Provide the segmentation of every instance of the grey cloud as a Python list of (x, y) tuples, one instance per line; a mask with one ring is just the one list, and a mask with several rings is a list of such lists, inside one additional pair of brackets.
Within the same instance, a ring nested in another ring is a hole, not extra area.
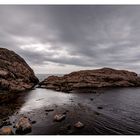
[[(140, 6), (105, 6), (85, 5), (81, 6), (67, 5), (60, 6), (56, 5), (20, 6), (19, 5), (13, 6), (8, 6), (0, 5), (0, 47), (5, 47), (11, 49), (15, 51), (25, 58), (26, 61), (31, 65), (40, 65), (45, 68), (49, 62), (58, 64), (60, 66), (71, 65), (94, 68), (95, 67), (103, 67), (107, 66), (117, 68), (127, 68), (132, 69), (137, 71), (140, 70), (139, 60), (140, 56), (139, 54), (140, 52), (140, 18), (139, 20), (140, 12)], [(38, 45), (37, 49), (31, 49), (25, 46), (35, 45), (34, 44)], [(39, 46), (42, 45), (43, 49), (38, 51)], [(49, 43), (49, 46), (45, 45)]]

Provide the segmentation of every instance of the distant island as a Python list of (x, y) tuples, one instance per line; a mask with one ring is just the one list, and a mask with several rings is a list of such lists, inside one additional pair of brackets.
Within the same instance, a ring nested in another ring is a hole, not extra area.
[(88, 70), (84, 70), (73, 72), (69, 74), (67, 74), (62, 77), (54, 76), (50, 76), (43, 81), (39, 83), (40, 87), (42, 87), (55, 90), (58, 91), (69, 92), (73, 90), (81, 89), (86, 88), (92, 88), (111, 87), (135, 87), (140, 86), (140, 78), (135, 72), (131, 72), (126, 70), (118, 70), (110, 68), (101, 68), (103, 69)]

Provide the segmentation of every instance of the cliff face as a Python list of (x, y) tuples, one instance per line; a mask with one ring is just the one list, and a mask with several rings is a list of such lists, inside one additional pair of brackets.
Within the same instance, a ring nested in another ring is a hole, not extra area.
[(14, 52), (4, 48), (0, 48), (0, 90), (17, 91), (23, 91), (27, 89), (30, 89), (38, 83), (38, 79), (35, 76), (33, 71), (24, 60), (23, 58), (22, 58)]
[(110, 87), (125, 87), (136, 86), (140, 86), (140, 79), (137, 75), (136, 73), (124, 70), (117, 70), (109, 68), (101, 68), (103, 69), (89, 70), (85, 70), (74, 72), (71, 73), (63, 76), (64, 77), (50, 76), (40, 83), (40, 87), (44, 87), (49, 89), (53, 89), (59, 91), (70, 91), (82, 88), (91, 88)]

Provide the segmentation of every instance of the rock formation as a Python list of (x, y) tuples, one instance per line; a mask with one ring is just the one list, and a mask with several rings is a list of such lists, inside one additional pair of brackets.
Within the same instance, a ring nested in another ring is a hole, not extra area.
[(31, 132), (32, 128), (32, 126), (30, 122), (28, 117), (24, 116), (25, 117), (21, 117), (17, 123), (15, 127), (16, 127), (16, 133), (19, 134), (26, 134)]
[(15, 92), (22, 91), (23, 91), (27, 89), (31, 89), (35, 85), (38, 83), (38, 79), (35, 76), (33, 71), (24, 60), (23, 58), (22, 58), (14, 52), (4, 48), (0, 48), (0, 90), (13, 91), (17, 91)]
[(75, 123), (74, 126), (76, 128), (83, 128), (84, 126), (84, 124), (79, 121), (80, 122)]
[(140, 78), (136, 73), (124, 70), (117, 70), (109, 68), (101, 68), (103, 69), (87, 70), (83, 70), (64, 75), (65, 76), (60, 77), (56, 76), (50, 76), (40, 83), (40, 87), (44, 87), (50, 89), (67, 92), (78, 89), (87, 88), (92, 88), (111, 87), (128, 87), (133, 86), (131, 87), (140, 86)]
[(10, 127), (2, 127), (4, 128), (0, 129), (0, 135), (13, 135), (14, 134), (12, 128)]

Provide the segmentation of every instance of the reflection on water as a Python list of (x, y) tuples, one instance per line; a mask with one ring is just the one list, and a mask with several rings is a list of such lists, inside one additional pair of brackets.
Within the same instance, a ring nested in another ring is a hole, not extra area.
[[(17, 116), (13, 113), (19, 109), (18, 114), (24, 114), (28, 112), (33, 112), (33, 115), (30, 117), (36, 120), (38, 123), (34, 125), (34, 128), (31, 134), (57, 134), (56, 130), (61, 127), (58, 125), (64, 125), (68, 123), (72, 124), (76, 121), (79, 120), (85, 123), (85, 128), (79, 131), (73, 131), (72, 134), (140, 134), (140, 88), (120, 88), (101, 90), (96, 93), (65, 93), (39, 88), (37, 88), (28, 92), (17, 94), (17, 97), (13, 99), (10, 103), (2, 105), (1, 109), (6, 108), (4, 109), (12, 108), (13, 112), (10, 114), (6, 114), (12, 116)], [(64, 122), (59, 124), (52, 122), (53, 115), (57, 112), (69, 109), (69, 114)], [(47, 107), (55, 105), (58, 107), (52, 109), (56, 110), (52, 114), (48, 115), (46, 120), (46, 114), (41, 109)], [(96, 117), (93, 112), (99, 113)], [(102, 106), (102, 109), (97, 108)]]
[(73, 96), (74, 95), (70, 94), (59, 92), (54, 91), (41, 88), (37, 88), (34, 90), (30, 91), (30, 94), (29, 92), (27, 98), (26, 96), (26, 101), (23, 105), (20, 110), (20, 112), (26, 112), (31, 111), (35, 109), (38, 109), (42, 107), (52, 105), (54, 104), (61, 105), (65, 103), (69, 103), (69, 99), (73, 97)]

